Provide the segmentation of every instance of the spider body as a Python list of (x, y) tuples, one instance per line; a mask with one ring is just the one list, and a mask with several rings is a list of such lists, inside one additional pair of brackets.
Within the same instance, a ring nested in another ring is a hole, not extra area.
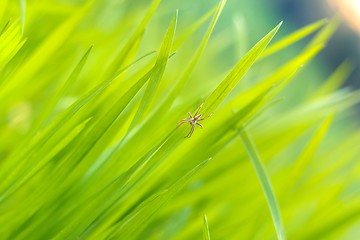
[(197, 110), (195, 114), (193, 116), (189, 111), (188, 114), (190, 118), (188, 118), (181, 120), (178, 122), (178, 126), (179, 126), (185, 123), (189, 123), (191, 126), (191, 128), (189, 132), (186, 136), (186, 138), (190, 138), (192, 135), (195, 129), (195, 128), (197, 124), (200, 128), (204, 128), (203, 127), (199, 122), (204, 120), (210, 117), (212, 115), (206, 116), (208, 117), (203, 117), (202, 114), (199, 113), (200, 108), (201, 110), (202, 105), (200, 105), (200, 106)]

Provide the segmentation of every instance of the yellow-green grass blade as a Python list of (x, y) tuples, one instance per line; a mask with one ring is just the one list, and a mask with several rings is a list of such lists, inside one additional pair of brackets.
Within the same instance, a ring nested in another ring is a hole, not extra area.
[(307, 46), (307, 48), (310, 48), (316, 45), (320, 44), (324, 44), (328, 42), (329, 40), (333, 35), (339, 26), (341, 22), (339, 17), (337, 16), (332, 19), (329, 22), (321, 31), (316, 34), (316, 35)]
[(338, 67), (330, 76), (320, 88), (314, 93), (312, 97), (314, 98), (323, 96), (331, 93), (339, 89), (348, 78), (354, 69), (353, 65), (350, 61), (346, 60), (346, 61), (342, 62)]
[(115, 76), (117, 71), (128, 64), (128, 61), (132, 61), (132, 56), (131, 52), (135, 53), (137, 50), (138, 46), (134, 47), (135, 43), (139, 44), (141, 40), (146, 27), (148, 23), (158, 7), (161, 1), (162, 0), (153, 0), (150, 7), (144, 17), (122, 49), (112, 62), (108, 69), (106, 74), (107, 78), (111, 78)]
[(1, 30), (0, 32), (0, 36), (3, 34), (10, 24), (11, 22), (11, 20), (8, 20), (4, 26)]
[[(243, 94), (242, 95), (242, 99), (247, 99), (258, 92), (280, 83), (282, 81), (287, 78), (292, 74), (297, 71), (305, 64), (306, 64), (316, 56), (324, 47), (324, 45), (320, 44), (306, 50), (302, 53), (292, 59), (282, 66), (276, 70), (268, 77), (252, 87)], [(245, 101), (240, 99), (239, 99), (239, 101)]]
[(255, 146), (252, 140), (249, 136), (245, 129), (241, 129), (239, 133), (240, 136), (248, 154), (253, 166), (254, 167), (258, 178), (261, 185), (269, 207), (278, 239), (282, 240), (286, 239), (285, 229), (283, 223), (281, 215), (279, 206), (277, 201), (276, 196), (271, 183), (270, 178), (267, 173)]
[[(0, 35), (0, 74), (7, 64), (15, 55), (25, 43), (25, 39), (23, 39), (21, 31), (21, 27), (19, 21), (8, 21), (7, 25), (4, 28), (1, 34)], [(4, 77), (0, 80), (0, 85), (2, 85), (6, 80)]]
[(308, 36), (322, 27), (327, 23), (327, 20), (323, 19), (324, 20), (321, 20), (306, 26), (288, 35), (282, 39), (275, 43), (269, 46), (262, 54), (260, 58), (261, 59), (268, 57), (282, 50), (283, 49), (296, 43), (300, 40)]
[(281, 23), (271, 31), (252, 48), (239, 62), (227, 76), (210, 95), (205, 101), (201, 112), (203, 116), (207, 116), (213, 113), (216, 109), (230, 92), (235, 86), (241, 78), (250, 68), (266, 47), (274, 36), (280, 27), (282, 23)]
[(140, 105), (132, 123), (132, 126), (137, 123), (138, 120), (142, 118), (144, 114), (146, 114), (151, 104), (153, 96), (158, 86), (160, 81), (164, 74), (165, 70), (171, 51), (176, 30), (177, 21), (178, 15), (177, 11), (170, 24), (163, 40), (157, 60), (155, 64), (154, 69), (151, 74), (148, 85), (142, 98)]
[(197, 31), (213, 14), (216, 11), (217, 7), (215, 7), (209, 11), (203, 16), (198, 20), (190, 26), (178, 37), (174, 40), (173, 49), (174, 50), (180, 49), (178, 48)]
[[(57, 104), (60, 100), (68, 91), (72, 85), (76, 81), (84, 66), (93, 47), (92, 45), (85, 53), (75, 67), (63, 85), (53, 96), (48, 102), (44, 108), (44, 109), (37, 119), (33, 125), (34, 132), (35, 132), (39, 129), (38, 128), (42, 126), (49, 117), (49, 116), (56, 106)], [(28, 134), (31, 135), (33, 134)]]
[(25, 27), (26, 15), (26, 11), (27, 5), (26, 0), (19, 0), (20, 17), (20, 21), (22, 26), (22, 34), (24, 31)]
[(306, 147), (302, 152), (298, 159), (296, 159), (296, 160), (291, 168), (292, 168), (291, 172), (289, 174), (291, 177), (291, 181), (286, 182), (288, 187), (286, 188), (288, 189), (295, 186), (292, 185), (296, 185), (299, 180), (299, 179), (309, 165), (309, 164), (313, 158), (319, 146), (322, 142), (328, 131), (332, 121), (334, 117), (334, 114), (330, 114), (323, 122), (319, 128), (317, 130), (309, 142)]
[(210, 240), (210, 234), (208, 222), (206, 215), (204, 215), (203, 226), (203, 239), (206, 240)]

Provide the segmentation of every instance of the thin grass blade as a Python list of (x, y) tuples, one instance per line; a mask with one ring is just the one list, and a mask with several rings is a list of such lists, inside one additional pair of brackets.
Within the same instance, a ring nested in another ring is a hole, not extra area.
[(206, 215), (204, 215), (203, 228), (203, 239), (206, 240), (210, 240), (210, 233), (209, 229), (208, 222)]
[(261, 160), (254, 143), (250, 138), (245, 129), (243, 129), (238, 133), (241, 137), (242, 141), (246, 149), (253, 166), (254, 167), (265, 196), (269, 207), (277, 235), (279, 240), (285, 240), (286, 238), (285, 230), (282, 219), (279, 206), (277, 202), (276, 195), (274, 191), (269, 177)]

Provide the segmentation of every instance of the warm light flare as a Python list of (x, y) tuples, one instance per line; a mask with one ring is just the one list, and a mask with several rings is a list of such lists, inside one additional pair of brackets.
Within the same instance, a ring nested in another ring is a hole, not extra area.
[(348, 24), (354, 29), (360, 33), (360, 0), (334, 0), (330, 1), (332, 4), (339, 12)]

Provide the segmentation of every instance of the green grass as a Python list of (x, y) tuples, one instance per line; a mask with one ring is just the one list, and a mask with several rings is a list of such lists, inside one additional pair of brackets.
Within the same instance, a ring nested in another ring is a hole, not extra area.
[[(354, 67), (346, 60), (327, 79), (319, 79), (308, 69), (320, 60), (314, 57), (323, 49), (339, 24), (339, 19), (318, 21), (286, 35), (286, 22), (275, 25), (266, 32), (255, 32), (260, 37), (242, 57), (233, 50), (241, 39), (218, 27), (226, 0), (189, 15), (185, 1), (178, 11), (174, 3), (157, 0), (148, 5), (125, 0), (121, 1), (89, 1), (85, 5), (71, 0), (69, 4), (52, 1), (0, 1), (0, 8), (0, 227), (0, 239), (284, 239), (354, 239), (358, 234), (360, 215), (358, 191), (359, 157), (358, 143), (360, 136), (354, 116), (354, 107), (360, 100), (360, 92), (340, 88)], [(191, 128), (189, 124), (177, 125), (178, 121), (187, 117), (187, 112), (193, 113), (203, 103), (199, 113), (210, 117), (203, 121), (204, 129), (196, 128), (191, 138), (185, 138)], [(256, 30), (252, 29), (241, 34), (248, 36)]]

